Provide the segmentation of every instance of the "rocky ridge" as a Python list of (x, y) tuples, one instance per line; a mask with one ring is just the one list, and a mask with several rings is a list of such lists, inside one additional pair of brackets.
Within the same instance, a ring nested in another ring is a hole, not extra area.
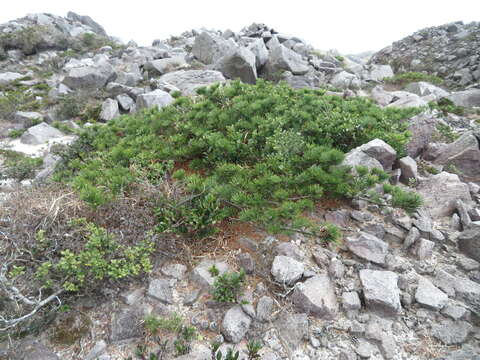
[[(423, 111), (408, 121), (412, 135), (404, 158), (382, 140), (377, 139), (348, 152), (346, 164), (374, 167), (391, 172), (393, 181), (417, 189), (425, 201), (423, 209), (412, 216), (359, 199), (344, 207), (323, 209), (316, 216), (344, 228), (344, 242), (324, 247), (301, 235), (280, 239), (262, 233), (239, 240), (243, 244), (220, 256), (207, 255), (199, 262), (186, 264), (167, 258), (160, 258), (148, 278), (121, 293), (109, 295), (111, 300), (99, 304), (86, 303), (82, 308), (88, 319), (89, 331), (69, 346), (59, 345), (48, 335), (22, 341), (0, 351), (0, 357), (19, 359), (123, 359), (131, 355), (144, 335), (144, 316), (150, 314), (167, 317), (174, 313), (180, 314), (203, 335), (194, 341), (190, 353), (179, 357), (183, 359), (211, 359), (210, 340), (218, 341), (224, 354), (229, 346), (241, 351), (240, 359), (247, 359), (246, 339), (261, 339), (260, 359), (475, 359), (479, 355), (480, 271), (479, 243), (480, 239), (480, 146), (474, 107), (480, 106), (477, 90), (469, 89), (455, 93), (427, 83), (409, 84), (408, 88), (391, 91), (381, 80), (401, 70), (410, 70), (411, 62), (402, 67), (384, 57), (385, 51), (376, 54), (369, 65), (348, 61), (332, 53), (320, 53), (297, 37), (283, 34), (262, 24), (253, 24), (240, 32), (193, 30), (164, 41), (156, 40), (150, 47), (140, 47), (132, 43), (125, 45), (107, 36), (102, 28), (92, 20), (72, 13), (66, 18), (45, 14), (32, 15), (0, 26), (3, 55), (0, 76), (4, 100), (12, 90), (33, 97), (35, 106), (28, 108), (13, 107), (3, 111), (0, 128), (2, 147), (43, 159), (43, 165), (23, 179), (7, 178), (1, 188), (3, 197), (16, 190), (19, 182), (25, 186), (47, 180), (59, 158), (55, 151), (56, 144), (72, 144), (76, 140), (75, 130), (94, 120), (105, 123), (123, 114), (170, 104), (176, 91), (192, 96), (198, 87), (237, 78), (252, 84), (260, 77), (275, 81), (284, 80), (294, 87), (328, 87), (332, 93), (343, 97), (367, 96), (383, 107), (422, 107)], [(247, 282), (242, 298), (236, 305), (214, 302), (208, 295), (215, 281), (211, 271), (213, 264), (220, 274), (241, 268), (258, 281)], [(447, 75), (448, 80), (463, 86), (474, 83), (478, 62), (468, 49), (456, 61), (439, 51), (439, 59), (449, 62), (447, 71), (460, 71), (462, 76)], [(439, 35), (450, 41), (465, 32), (476, 34), (474, 25), (455, 24), (421, 32), (406, 43), (415, 48)], [(427, 103), (445, 98), (472, 111), (462, 115), (426, 108)], [(69, 95), (78, 100), (86, 99), (82, 106), (96, 110), (88, 114), (64, 110)], [(389, 56), (405, 48), (395, 43)], [(13, 140), (11, 130), (20, 131), (20, 136)], [(456, 42), (441, 51), (459, 48)], [(471, 76), (462, 77), (465, 67)], [(33, 33), (33, 41), (24, 33)], [(381, 197), (389, 197), (379, 189)]]

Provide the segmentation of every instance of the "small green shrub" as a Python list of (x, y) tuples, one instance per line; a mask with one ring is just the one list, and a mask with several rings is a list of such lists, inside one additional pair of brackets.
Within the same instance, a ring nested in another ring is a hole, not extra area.
[(3, 165), (4, 169), (2, 173), (0, 173), (0, 179), (13, 179), (18, 181), (22, 181), (26, 179), (32, 178), (37, 170), (42, 166), (43, 162), (42, 158), (32, 158), (21, 153), (9, 150), (0, 150), (0, 156), (6, 158)]
[(163, 318), (152, 315), (147, 316), (144, 321), (144, 325), (148, 331), (152, 334), (156, 334), (160, 330), (169, 331), (167, 332), (176, 333), (180, 331), (183, 325), (183, 318), (176, 313), (172, 313), (168, 318)]
[(440, 85), (443, 83), (443, 79), (436, 76), (418, 72), (407, 72), (405, 73), (396, 74), (392, 77), (384, 79), (384, 82), (388, 84), (395, 85), (403, 87), (410, 83), (415, 82), (424, 81), (436, 85)]
[(464, 107), (455, 105), (452, 101), (446, 98), (442, 98), (437, 101), (433, 101), (429, 102), (429, 106), (431, 109), (435, 109), (440, 111), (442, 116), (446, 116), (450, 113), (460, 116), (466, 115), (465, 114), (465, 109)]
[(393, 186), (389, 184), (384, 184), (384, 189), (385, 193), (392, 195), (392, 206), (397, 207), (404, 209), (407, 213), (411, 215), (417, 211), (422, 205), (423, 201), (420, 195), (414, 192), (406, 191), (401, 188), (397, 186)]
[(12, 129), (14, 130), (10, 130), (10, 132), (8, 134), (9, 137), (12, 138), (18, 138), (27, 130), (25, 129)]
[(235, 302), (237, 298), (241, 291), (243, 284), (245, 280), (245, 272), (242, 268), (239, 272), (225, 273), (221, 275), (216, 277), (213, 287), (213, 296), (214, 300), (221, 302)]
[(248, 360), (256, 360), (261, 358), (261, 356), (259, 353), (263, 346), (261, 342), (259, 341), (254, 341), (252, 340), (247, 343), (247, 352)]
[(324, 223), (320, 230), (320, 236), (322, 240), (329, 243), (332, 242), (336, 243), (337, 242), (342, 238), (342, 233), (339, 227), (334, 224), (330, 223)]

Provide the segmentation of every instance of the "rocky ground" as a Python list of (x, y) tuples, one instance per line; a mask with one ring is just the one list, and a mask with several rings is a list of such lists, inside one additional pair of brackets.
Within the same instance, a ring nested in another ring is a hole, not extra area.
[[(471, 85), (478, 80), (478, 25), (451, 24), (421, 31), (375, 55), (367, 65), (364, 58), (317, 51), (295, 36), (286, 35), (256, 23), (239, 32), (195, 30), (143, 47), (110, 38), (94, 20), (71, 13), (65, 18), (40, 13), (0, 25), (0, 146), (0, 171), (4, 174), (0, 194), (5, 200), (20, 189), (48, 181), (60, 157), (55, 149), (73, 143), (79, 130), (94, 122), (107, 122), (123, 114), (172, 103), (174, 91), (193, 96), (198, 87), (237, 78), (252, 84), (259, 77), (274, 81), (284, 80), (294, 87), (326, 88), (340, 96), (369, 96), (381, 107), (421, 107), (423, 111), (408, 121), (412, 138), (402, 159), (389, 145), (377, 139), (347, 153), (346, 164), (380, 168), (392, 173), (393, 180), (415, 189), (424, 197), (424, 207), (414, 215), (371, 203), (366, 199), (321, 205), (311, 216), (339, 225), (343, 232), (343, 241), (326, 246), (302, 235), (275, 238), (257, 229), (232, 229), (210, 249), (168, 252), (157, 258), (152, 274), (116, 291), (107, 288), (101, 297), (81, 298), (40, 335), (19, 340), (9, 339), (0, 344), (0, 359), (128, 359), (140, 345), (160, 359), (173, 358), (172, 342), (161, 345), (173, 335), (164, 333), (161, 342), (148, 335), (144, 323), (146, 314), (167, 318), (176, 313), (199, 333), (191, 343), (191, 351), (178, 359), (212, 359), (211, 342), (218, 342), (224, 355), (229, 347), (240, 350), (240, 359), (247, 359), (248, 340), (261, 341), (260, 359), (480, 359), (480, 136), (478, 131), (480, 90)], [(402, 70), (421, 69), (431, 51), (446, 69), (432, 69), (462, 90), (455, 92), (424, 82), (411, 83), (404, 89), (393, 89), (382, 81)], [(211, 293), (216, 276), (243, 268), (247, 276), (239, 302), (223, 304), (212, 300)], [(444, 98), (451, 100), (450, 109), (427, 106)], [(21, 165), (11, 166), (11, 151), (24, 155)], [(416, 58), (398, 64), (400, 53), (407, 59), (415, 52)], [(432, 46), (426, 50), (417, 50), (428, 42)], [(0, 211), (2, 222), (10, 216)], [(24, 159), (43, 159), (35, 164)], [(465, 47), (457, 42), (472, 40)]]

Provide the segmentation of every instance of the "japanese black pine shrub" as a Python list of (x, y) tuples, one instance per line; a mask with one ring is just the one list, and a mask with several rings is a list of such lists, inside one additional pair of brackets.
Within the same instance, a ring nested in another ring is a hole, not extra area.
[[(101, 126), (94, 126), (81, 135), (77, 146), (73, 147), (57, 174), (57, 178), (69, 181), (85, 200), (95, 207), (101, 205), (123, 192), (128, 192), (132, 183), (145, 182), (159, 186), (164, 195), (157, 209), (158, 223), (157, 230), (205, 237), (215, 231), (215, 225), (228, 217), (261, 224), (270, 232), (289, 231), (312, 226), (311, 222), (303, 215), (314, 208), (315, 203), (326, 197), (352, 197), (372, 186), (387, 179), (387, 175), (380, 171), (367, 172), (354, 176), (348, 167), (341, 166), (345, 152), (376, 138), (384, 140), (401, 154), (409, 137), (404, 120), (419, 110), (407, 109), (379, 108), (367, 99), (357, 97), (346, 99), (326, 94), (323, 90), (293, 89), (286, 85), (276, 85), (260, 80), (254, 86), (235, 82), (225, 86), (217, 85), (200, 89), (197, 96), (190, 98), (177, 96), (173, 104), (160, 110), (151, 109), (135, 115), (127, 115)], [(323, 229), (330, 239), (336, 237), (334, 229)]]

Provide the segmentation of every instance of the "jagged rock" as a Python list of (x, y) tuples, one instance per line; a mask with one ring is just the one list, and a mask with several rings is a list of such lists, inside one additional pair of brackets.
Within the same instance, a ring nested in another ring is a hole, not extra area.
[(103, 102), (100, 115), (100, 119), (104, 121), (109, 121), (114, 119), (120, 116), (119, 108), (118, 106), (118, 102), (112, 99), (108, 99)]
[(14, 121), (22, 125), (23, 128), (27, 128), (32, 126), (35, 123), (41, 122), (43, 119), (43, 115), (37, 112), (27, 112), (19, 111), (14, 114)]
[(248, 48), (255, 56), (255, 61), (257, 69), (259, 69), (265, 65), (268, 60), (269, 54), (264, 42), (262, 39), (258, 39), (254, 41), (249, 45), (248, 44)]
[(468, 345), (464, 345), (462, 348), (451, 352), (449, 354), (442, 358), (442, 360), (480, 360), (480, 350), (478, 347), (474, 348), (474, 347)]
[(448, 96), (447, 99), (451, 100), (456, 106), (471, 107), (480, 107), (480, 89), (469, 89), (462, 91), (456, 92)]
[(147, 292), (147, 295), (163, 303), (168, 304), (173, 304), (173, 295), (171, 287), (169, 281), (165, 279), (155, 279), (150, 282)]
[(460, 176), (468, 181), (476, 181), (480, 180), (480, 148), (479, 141), (475, 133), (469, 132), (465, 132), (462, 136), (452, 143), (442, 146), (441, 150), (437, 155), (430, 159), (436, 164), (445, 165), (454, 165), (460, 172)]
[(346, 154), (344, 159), (341, 165), (353, 167), (352, 168), (355, 173), (355, 168), (358, 166), (362, 166), (367, 168), (371, 170), (371, 169), (375, 168), (379, 169), (383, 169), (383, 167), (379, 161), (373, 158), (359, 149), (360, 148), (355, 148)]
[(414, 251), (417, 256), (420, 260), (430, 259), (432, 257), (433, 253), (433, 249), (435, 245), (436, 244), (432, 241), (424, 239), (419, 239), (416, 243)]
[(417, 164), (415, 160), (408, 156), (399, 160), (399, 164), (401, 171), (401, 176), (400, 180), (407, 185), (412, 181), (416, 182), (418, 178), (418, 171)]
[(304, 61), (300, 55), (280, 44), (270, 49), (268, 60), (265, 66), (266, 68), (266, 72), (271, 75), (278, 73), (282, 71), (288, 71), (295, 75), (301, 75), (306, 74), (309, 70), (308, 64)]
[(245, 314), (240, 306), (235, 306), (227, 311), (222, 322), (222, 333), (225, 337), (226, 340), (235, 343), (239, 343), (244, 337), (248, 331), (251, 325), (251, 321), (250, 317)]
[(340, 72), (334, 75), (330, 81), (331, 85), (336, 88), (345, 89), (356, 89), (360, 88), (361, 84), (360, 80), (356, 75), (349, 73), (345, 71), (340, 71)]
[(433, 285), (427, 278), (421, 277), (419, 280), (417, 289), (415, 295), (415, 300), (420, 304), (425, 307), (436, 311), (440, 310), (444, 307), (448, 300), (448, 295)]
[[(404, 94), (401, 94), (404, 96), (399, 96), (397, 100), (393, 99), (393, 100), (394, 101), (387, 105), (387, 107), (405, 108), (416, 107), (423, 107), (428, 105), (428, 102), (424, 100), (417, 95), (415, 94), (408, 93)], [(397, 95), (400, 92), (396, 92)]]
[(301, 261), (304, 259), (305, 255), (304, 251), (303, 251), (295, 244), (291, 242), (281, 242), (276, 246), (275, 251), (276, 254), (292, 258), (296, 260)]
[(247, 48), (239, 47), (219, 59), (215, 66), (217, 70), (221, 71), (224, 76), (230, 79), (234, 79), (239, 78), (242, 82), (253, 84), (256, 82), (257, 74), (255, 60), (256, 62), (255, 55), (249, 50)]
[(411, 246), (420, 238), (420, 234), (419, 230), (415, 227), (412, 227), (407, 235), (407, 236), (404, 241), (403, 246), (404, 249), (408, 249)]
[(148, 72), (154, 75), (162, 75), (166, 73), (178, 70), (187, 67), (188, 65), (184, 57), (180, 56), (175, 56), (175, 57), (160, 59), (153, 60), (148, 62), (144, 65), (144, 69), (150, 71)]
[(377, 346), (363, 339), (361, 339), (355, 349), (355, 351), (359, 356), (361, 358), (369, 358), (379, 352)]
[(470, 218), (468, 208), (466, 204), (460, 199), (459, 198), (456, 202), (456, 209), (460, 217), (460, 220), (464, 230), (470, 227), (472, 221)]
[(271, 270), (271, 274), (272, 274), (276, 282), (281, 284), (292, 285), (296, 282), (302, 277), (304, 270), (304, 264), (292, 258), (285, 256), (276, 256), (274, 259)]
[(256, 311), (256, 316), (257, 320), (263, 322), (267, 322), (271, 320), (271, 316), (273, 309), (274, 303), (273, 299), (267, 296), (262, 296), (258, 301)]
[(384, 80), (385, 78), (389, 78), (394, 76), (393, 70), (390, 65), (385, 65), (369, 64), (362, 66), (361, 71), (355, 72), (360, 76), (362, 80), (367, 81), (373, 81), (378, 82)]
[(458, 320), (462, 318), (468, 313), (467, 309), (463, 306), (458, 305), (449, 303), (444, 306), (441, 312), (444, 315), (449, 317), (454, 320)]
[(112, 342), (127, 340), (135, 338), (142, 336), (142, 327), (141, 323), (143, 319), (143, 312), (140, 308), (136, 307), (129, 307), (120, 310), (113, 314), (111, 321), (111, 333), (110, 337)]
[(389, 245), (373, 235), (368, 233), (360, 232), (359, 236), (355, 238), (353, 237), (347, 237), (346, 242), (347, 248), (356, 255), (361, 258), (372, 262), (377, 264), (384, 265), (385, 263), (385, 258), (388, 252)]
[(26, 76), (19, 73), (11, 72), (7, 72), (3, 73), (0, 73), (0, 86), (7, 85), (10, 83), (25, 77)]
[(172, 72), (162, 75), (157, 81), (167, 83), (174, 86), (180, 90), (183, 95), (194, 95), (197, 88), (207, 86), (216, 83), (223, 83), (226, 81), (221, 72), (212, 70), (181, 70)]
[(441, 174), (434, 175), (423, 181), (417, 189), (417, 191), (422, 197), (424, 201), (424, 206), (432, 218), (444, 216), (448, 216), (452, 214), (455, 208), (455, 203), (457, 199), (460, 199), (467, 202), (471, 201), (470, 191), (467, 184), (461, 182), (457, 175), (444, 172), (439, 173)]
[(20, 138), (21, 142), (25, 144), (32, 145), (39, 145), (47, 142), (50, 140), (64, 136), (62, 132), (51, 126), (43, 122), (30, 128), (23, 133)]
[(372, 99), (379, 105), (382, 106), (386, 106), (392, 102), (394, 98), (394, 95), (384, 90), (383, 87), (378, 85), (372, 89), (371, 94)]
[(241, 253), (238, 257), (238, 263), (240, 267), (244, 269), (247, 274), (251, 274), (254, 273), (255, 269), (255, 262), (251, 255), (248, 253)]
[(413, 93), (422, 97), (424, 96), (433, 95), (433, 100), (436, 100), (445, 97), (449, 95), (449, 93), (441, 88), (438, 87), (427, 82), (419, 81), (421, 82), (414, 82), (409, 84), (405, 87), (405, 91)]
[(474, 311), (478, 313), (480, 312), (480, 283), (467, 279), (457, 277), (453, 283), (455, 291), (457, 297), (463, 301)]
[(359, 310), (361, 308), (361, 304), (360, 299), (357, 292), (353, 291), (349, 292), (343, 292), (342, 297), (342, 304), (343, 308), (347, 311), (355, 310)]
[(215, 278), (209, 271), (214, 265), (218, 272), (220, 276), (229, 270), (228, 264), (224, 262), (217, 262), (209, 260), (204, 260), (192, 270), (192, 280), (196, 282), (203, 287), (210, 287), (214, 285)]
[(196, 35), (192, 50), (193, 55), (200, 61), (205, 64), (212, 64), (218, 61), (222, 57), (228, 53), (234, 46), (232, 42), (228, 41), (217, 35), (209, 32), (204, 32), (197, 36)]
[(161, 270), (163, 274), (172, 278), (179, 280), (183, 280), (185, 278), (186, 270), (187, 272), (187, 268), (186, 266), (182, 264), (177, 263), (175, 264), (170, 264), (163, 266)]
[(173, 97), (168, 93), (164, 91), (158, 89), (151, 92), (144, 94), (142, 94), (137, 97), (136, 106), (138, 110), (155, 107), (160, 108), (164, 107), (170, 104), (174, 101)]
[(309, 331), (307, 314), (301, 313), (303, 314), (291, 313), (287, 311), (282, 313), (280, 317), (275, 321), (274, 326), (278, 331), (280, 337), (292, 350), (297, 348), (303, 339), (307, 338)]
[(101, 68), (93, 66), (86, 66), (82, 67), (76, 67), (69, 70), (68, 74), (64, 77), (63, 83), (70, 88), (75, 90), (78, 89), (84, 89), (91, 90), (103, 88), (109, 81), (113, 81), (115, 77), (115, 73), (111, 67), (107, 66)]
[(297, 283), (292, 296), (293, 302), (300, 310), (321, 318), (333, 319), (338, 311), (338, 305), (335, 293), (334, 285), (327, 274), (323, 274), (312, 277), (303, 283)]
[(397, 153), (392, 147), (380, 139), (374, 139), (365, 144), (361, 145), (358, 149), (380, 162), (383, 167), (383, 169), (387, 171), (391, 170), (393, 164), (396, 158)]
[(94, 360), (96, 359), (106, 350), (107, 346), (106, 342), (103, 340), (99, 340), (101, 341), (96, 342), (94, 346), (88, 353), (84, 359), (85, 360)]
[(472, 271), (480, 269), (480, 263), (472, 259), (465, 257), (464, 258), (463, 256), (458, 259), (457, 263), (459, 266), (461, 268), (466, 271)]
[(441, 323), (432, 325), (432, 335), (446, 345), (450, 345), (461, 344), (465, 342), (469, 333), (471, 332), (473, 328), (468, 322), (462, 321), (453, 321), (449, 319), (445, 319)]
[(367, 306), (374, 311), (383, 312), (389, 314), (396, 314), (400, 312), (401, 308), (399, 290), (397, 285), (398, 277), (396, 273), (389, 271), (378, 271), (363, 269), (359, 273)]
[(69, 11), (67, 14), (67, 18), (78, 21), (79, 22), (86, 25), (92, 29), (95, 33), (102, 35), (107, 35), (103, 27), (96, 22), (90, 17), (88, 16), (84, 16), (76, 14), (75, 12)]
[(118, 94), (120, 95), (116, 96), (116, 99), (119, 105), (122, 110), (131, 112), (135, 110), (136, 108), (136, 106), (134, 100), (129, 96), (125, 94)]
[(466, 255), (477, 261), (480, 261), (480, 222), (472, 222), (468, 228), (460, 234), (457, 240), (459, 249)]
[(345, 267), (341, 260), (334, 258), (330, 263), (329, 267), (328, 268), (328, 272), (332, 278), (336, 279), (340, 279), (344, 277), (345, 271)]

